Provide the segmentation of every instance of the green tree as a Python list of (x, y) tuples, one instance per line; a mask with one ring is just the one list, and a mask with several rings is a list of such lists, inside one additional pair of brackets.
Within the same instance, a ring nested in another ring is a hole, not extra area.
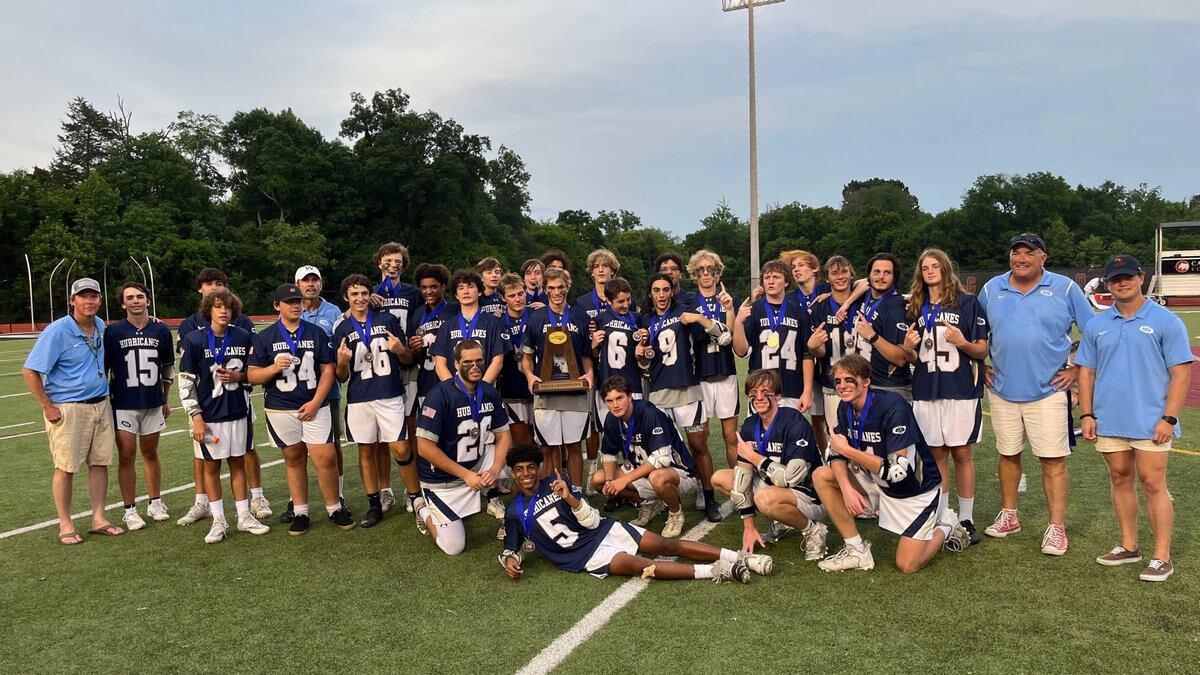
[(78, 96), (68, 103), (67, 118), (61, 123), (61, 131), (57, 138), (59, 144), (50, 165), (51, 174), (63, 185), (73, 185), (83, 180), (98, 165), (102, 162), (128, 133), (128, 118), (99, 112), (90, 102)]

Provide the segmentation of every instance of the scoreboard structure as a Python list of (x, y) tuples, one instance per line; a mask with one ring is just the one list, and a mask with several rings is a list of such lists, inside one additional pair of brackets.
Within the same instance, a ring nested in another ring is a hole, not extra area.
[(1155, 274), (1151, 284), (1150, 291), (1167, 300), (1183, 300), (1185, 305), (1187, 299), (1200, 299), (1200, 250), (1164, 250), (1163, 242), (1164, 230), (1200, 227), (1200, 221), (1177, 222), (1161, 223), (1157, 229), (1155, 242), (1156, 256)]

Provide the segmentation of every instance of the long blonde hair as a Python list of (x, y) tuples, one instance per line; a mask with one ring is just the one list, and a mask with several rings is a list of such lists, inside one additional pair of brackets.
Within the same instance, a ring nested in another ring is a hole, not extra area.
[(928, 300), (929, 294), (921, 270), (921, 264), (927, 258), (932, 258), (939, 263), (942, 273), (942, 278), (938, 286), (938, 293), (941, 305), (946, 308), (958, 308), (959, 296), (965, 291), (957, 275), (957, 267), (945, 252), (940, 249), (931, 247), (924, 250), (918, 258), (910, 289), (907, 311), (910, 321), (915, 321), (921, 310), (922, 305)]

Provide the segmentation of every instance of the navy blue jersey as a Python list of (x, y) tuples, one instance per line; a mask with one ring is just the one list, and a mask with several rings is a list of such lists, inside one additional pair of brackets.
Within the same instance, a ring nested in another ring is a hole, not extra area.
[(697, 293), (692, 291), (680, 288), (675, 296), (675, 300), (680, 306), (691, 307), (696, 301), (696, 297)]
[(480, 343), (483, 348), (485, 362), (482, 368), (486, 371), (495, 356), (504, 354), (508, 346), (508, 337), (504, 330), (504, 321), (491, 312), (476, 308), (475, 314), (469, 319), (458, 313), (443, 322), (429, 351), (435, 356), (442, 356), (447, 360), (450, 370), (454, 370), (453, 352), (456, 345), (468, 336), (464, 335), (469, 332), (471, 338)]
[(920, 430), (909, 404), (897, 393), (873, 389), (868, 394), (865, 420), (855, 414), (851, 404), (843, 401), (838, 406), (834, 433), (846, 436), (852, 446), (857, 443), (860, 450), (885, 458), (909, 447), (914, 448), (908, 455), (910, 466), (907, 476), (895, 485), (879, 477), (877, 473), (867, 472), (884, 493), (891, 497), (901, 499), (922, 494), (939, 487), (941, 478), (935, 459)]
[[(897, 346), (902, 346), (908, 327), (906, 312), (907, 308), (905, 299), (893, 289), (877, 300), (867, 295), (860, 304), (860, 310), (880, 337)], [(909, 386), (911, 382), (911, 372), (908, 365), (898, 366), (890, 362), (881, 354), (867, 340), (856, 334), (854, 344), (855, 352), (871, 362), (871, 383), (876, 386), (897, 387)]]
[(166, 398), (161, 375), (163, 367), (173, 365), (175, 361), (173, 340), (170, 329), (163, 323), (150, 322), (141, 330), (126, 320), (121, 320), (108, 327), (103, 333), (106, 366), (110, 374), (111, 405), (114, 409), (127, 410), (155, 408), (164, 405)]
[(825, 282), (821, 282), (814, 285), (813, 289), (810, 293), (806, 294), (798, 287), (787, 294), (789, 301), (797, 303), (802, 309), (811, 314), (816, 303), (816, 297), (832, 292), (829, 284)]
[(527, 306), (539, 302), (545, 304), (549, 304), (548, 296), (544, 290), (540, 288), (531, 293), (527, 291), (526, 294)]
[[(582, 526), (574, 515), (569, 504), (552, 491), (550, 486), (556, 478), (548, 477), (539, 482), (536, 493), (530, 497), (519, 491), (510, 500), (505, 513), (505, 527), (504, 548), (513, 551), (519, 551), (523, 538), (531, 541), (538, 552), (560, 570), (572, 572), (584, 571), (587, 563), (613, 527), (624, 527), (612, 518), (601, 518), (600, 523), (594, 530)], [(584, 500), (582, 490), (570, 485), (571, 494), (578, 500)], [(564, 475), (562, 480), (570, 484)]]
[(481, 310), (494, 314), (506, 310), (507, 307), (503, 299), (503, 294), (498, 291), (490, 294), (485, 293), (480, 295), (478, 301), (478, 305)]
[[(696, 345), (694, 357), (696, 374), (701, 379), (731, 375), (737, 373), (731, 343), (724, 346), (719, 345), (716, 337), (702, 331), (701, 341)], [(715, 296), (707, 297), (697, 292), (694, 305), (687, 307), (687, 311), (695, 312), (715, 321), (732, 326), (731, 322)], [(735, 308), (741, 305), (741, 298), (732, 295)]]
[(257, 367), (267, 367), (273, 364), (277, 354), (290, 354), (301, 361), (289, 369), (283, 370), (274, 378), (263, 385), (265, 408), (271, 410), (296, 410), (311, 401), (316, 393), (323, 365), (336, 363), (330, 337), (316, 324), (301, 320), (295, 332), (288, 332), (278, 320), (255, 335), (249, 365)]
[(810, 317), (813, 330), (823, 324), (828, 335), (825, 344), (825, 354), (817, 360), (815, 379), (824, 387), (832, 389), (832, 365), (844, 356), (854, 352), (853, 346), (854, 336), (854, 324), (860, 305), (856, 302), (849, 307), (844, 321), (839, 322), (836, 317), (841, 305), (831, 296), (812, 306)]
[[(404, 385), (400, 372), (401, 363), (398, 357), (388, 349), (388, 332), (402, 340), (406, 339), (402, 326), (392, 313), (368, 311), (368, 319), (371, 324), (368, 343), (364, 344), (351, 316), (347, 316), (335, 326), (333, 340), (336, 349), (344, 341), (353, 354), (348, 367), (350, 372), (346, 390), (346, 403), (355, 403), (392, 398), (404, 395)], [(367, 321), (359, 325), (365, 332)], [(370, 353), (370, 359), (365, 358)]]
[(666, 389), (680, 389), (699, 384), (693, 360), (694, 347), (704, 340), (704, 329), (697, 323), (686, 325), (681, 322), (680, 315), (684, 310), (682, 306), (677, 306), (660, 317), (652, 312), (641, 315), (640, 326), (650, 332), (649, 344), (655, 353), (650, 360), (649, 381), (649, 391), (654, 392)]
[(436, 385), (440, 382), (435, 369), (435, 356), (430, 349), (437, 337), (438, 331), (446, 321), (453, 318), (458, 313), (458, 305), (444, 300), (436, 308), (423, 304), (410, 314), (409, 335), (421, 336), (425, 349), (418, 362), (417, 394), (422, 398)]
[(193, 374), (196, 378), (196, 390), (204, 422), (220, 422), (244, 419), (250, 415), (249, 395), (250, 386), (244, 383), (221, 383), (216, 376), (219, 352), (221, 365), (228, 370), (245, 372), (252, 345), (253, 334), (236, 326), (229, 326), (222, 338), (213, 337), (211, 347), (209, 329), (192, 330), (182, 341), (183, 345), (179, 365), (179, 372)]
[(393, 315), (404, 328), (409, 326), (410, 316), (423, 302), (419, 288), (411, 284), (398, 281), (393, 284), (388, 278), (377, 286), (372, 291), (384, 299), (380, 309)]
[(594, 367), (598, 370), (597, 387), (609, 378), (618, 375), (624, 377), (634, 392), (641, 392), (641, 371), (637, 364), (635, 350), (637, 345), (633, 335), (639, 327), (639, 317), (631, 312), (619, 317), (611, 308), (599, 314), (595, 320), (597, 329), (605, 333), (604, 339), (596, 356)]
[[(522, 350), (534, 356), (534, 374), (540, 377), (542, 356), (545, 350), (546, 335), (556, 326), (564, 326), (568, 333), (576, 360), (576, 365), (580, 376), (584, 374), (583, 358), (591, 356), (591, 343), (588, 331), (589, 320), (586, 314), (567, 304), (562, 317), (552, 317), (552, 311), (549, 306), (541, 309), (531, 311), (527, 322)], [(556, 364), (555, 379), (565, 379), (567, 371), (565, 364)], [(586, 392), (545, 394), (552, 396), (583, 396)]]
[[(496, 433), (508, 430), (509, 422), (499, 392), (482, 380), (477, 386), (475, 400), (479, 408), (473, 412), (472, 401), (459, 377), (455, 375), (451, 379), (441, 382), (426, 396), (417, 419), (417, 436), (434, 442), (447, 457), (467, 469), (477, 473), (487, 468), (482, 465), (485, 457), (495, 445)], [(418, 456), (418, 475), (423, 483), (446, 483), (458, 481), (458, 477), (440, 470), (423, 457)]]
[[(196, 313), (184, 319), (180, 324), (177, 330), (177, 348), (182, 351), (184, 344), (184, 340), (186, 336), (197, 329), (201, 329), (209, 325), (209, 321), (205, 320), (198, 310)], [(244, 314), (239, 313), (232, 321), (232, 325), (236, 326), (253, 334), (255, 331), (254, 323), (250, 317)]]
[(633, 402), (633, 410), (628, 424), (612, 413), (607, 416), (604, 423), (601, 453), (612, 456), (636, 469), (649, 461), (658, 468), (673, 467), (683, 470), (691, 475), (695, 475), (696, 467), (689, 449), (681, 437), (672, 419), (659, 408), (648, 402), (639, 400)]
[(974, 295), (964, 293), (959, 296), (957, 308), (946, 308), (926, 302), (917, 317), (917, 326), (922, 341), (918, 349), (919, 360), (912, 371), (913, 400), (934, 400), (947, 399), (968, 400), (982, 398), (984, 365), (982, 361), (969, 357), (945, 339), (946, 328), (940, 323), (956, 326), (968, 341), (986, 338), (990, 329), (983, 309)]
[[(744, 336), (750, 346), (748, 370), (775, 369), (781, 377), (784, 397), (797, 399), (804, 393), (804, 383), (802, 361), (807, 355), (807, 341), (811, 333), (810, 317), (797, 303), (787, 299), (779, 305), (770, 304), (765, 298), (753, 303), (750, 315), (743, 325)], [(772, 332), (777, 334), (776, 340), (771, 341)], [(772, 329), (772, 318), (778, 319)]]
[[(755, 451), (768, 459), (785, 465), (794, 460), (800, 459), (808, 463), (808, 473), (802, 481), (788, 487), (804, 493), (815, 503), (821, 503), (812, 484), (812, 472), (823, 464), (820, 450), (815, 440), (812, 427), (807, 418), (795, 408), (779, 407), (771, 423), (764, 426), (758, 413), (750, 414), (741, 426), (740, 437), (755, 446)], [(766, 472), (760, 467), (752, 467), (756, 474), (764, 481), (771, 484)], [(748, 465), (744, 460), (739, 459), (740, 463)]]
[(501, 374), (498, 383), (502, 398), (506, 400), (526, 400), (532, 398), (524, 372), (521, 368), (522, 355), (521, 350), (528, 321), (531, 310), (526, 309), (520, 318), (511, 317), (506, 310), (501, 316), (505, 332), (508, 338)]
[(602, 297), (603, 296), (594, 289), (576, 298), (574, 302), (575, 307), (585, 312), (591, 320), (595, 320), (598, 315), (607, 310), (611, 309), (611, 305)]

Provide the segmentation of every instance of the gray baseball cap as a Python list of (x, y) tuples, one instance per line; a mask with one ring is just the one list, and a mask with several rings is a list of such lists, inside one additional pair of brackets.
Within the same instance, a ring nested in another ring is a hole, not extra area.
[(85, 291), (92, 291), (102, 295), (101, 287), (98, 282), (91, 278), (84, 277), (78, 279), (71, 284), (70, 295), (73, 296)]

